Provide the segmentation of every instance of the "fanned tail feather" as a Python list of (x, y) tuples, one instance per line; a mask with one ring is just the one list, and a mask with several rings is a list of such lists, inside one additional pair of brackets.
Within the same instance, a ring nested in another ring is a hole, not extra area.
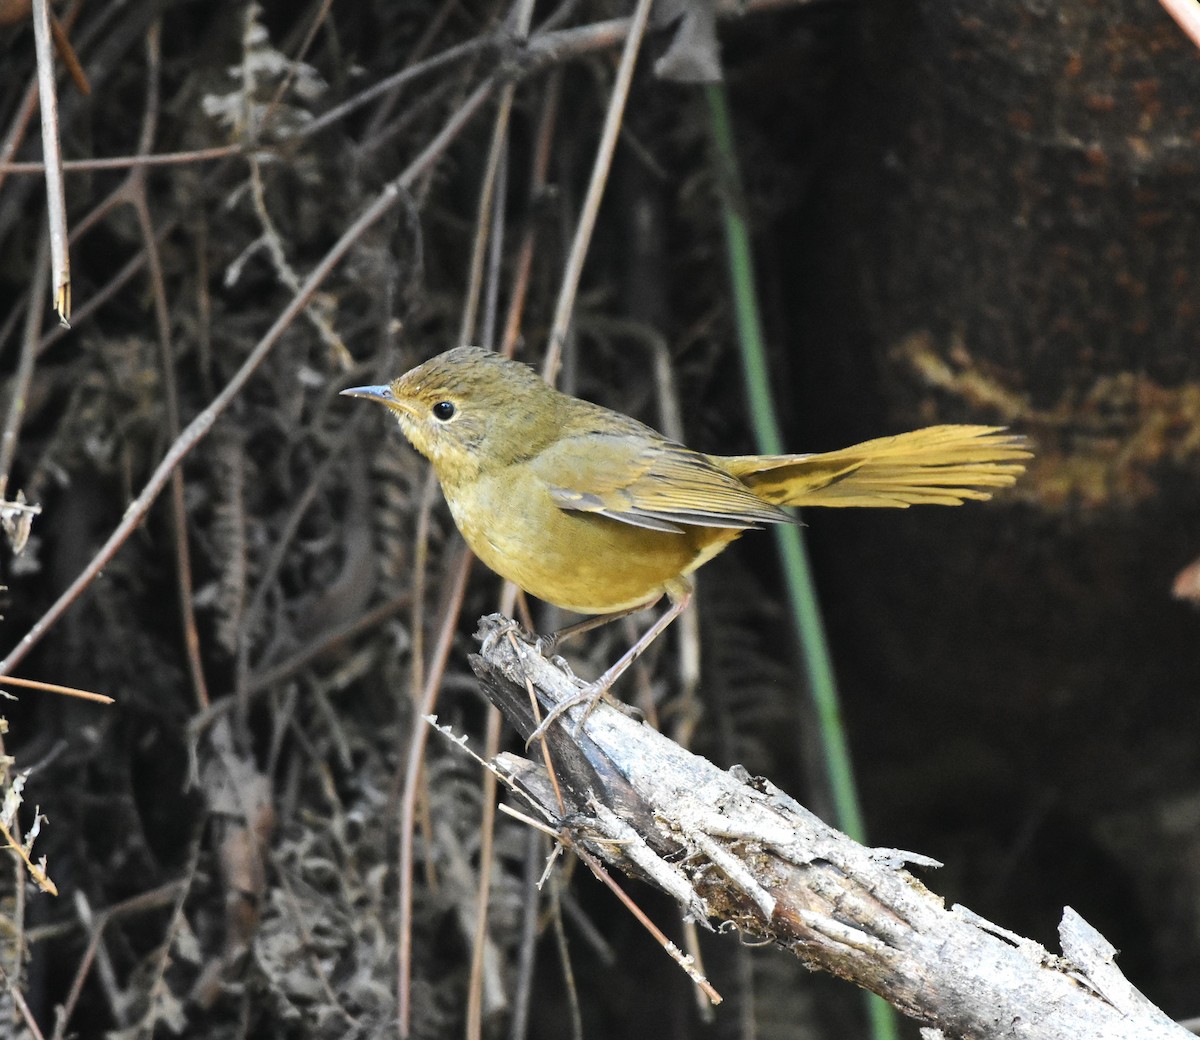
[(1010, 486), (1025, 469), (1024, 460), (1032, 457), (1025, 438), (1000, 427), (973, 425), (941, 425), (869, 441), (827, 453), (803, 455), (712, 457), (715, 463), (742, 481), (766, 502), (782, 506), (873, 507), (905, 507), (922, 504), (958, 505), (967, 500), (989, 500), (993, 489)]

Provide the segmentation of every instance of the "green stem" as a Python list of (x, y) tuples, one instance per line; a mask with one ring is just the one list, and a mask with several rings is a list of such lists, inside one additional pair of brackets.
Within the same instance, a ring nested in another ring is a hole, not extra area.
[[(723, 82), (705, 86), (721, 186), (721, 202), (736, 320), (749, 405), (759, 451), (765, 454), (783, 454), (782, 439), (772, 398), (750, 244), (726, 90)], [(837, 826), (860, 844), (866, 837), (839, 700), (832, 659), (801, 529), (798, 525), (775, 527), (796, 632), (802, 651), (803, 665), (821, 733), (825, 770), (832, 796)], [(898, 1035), (895, 1013), (883, 999), (868, 993), (868, 1013), (875, 1040), (892, 1040)]]

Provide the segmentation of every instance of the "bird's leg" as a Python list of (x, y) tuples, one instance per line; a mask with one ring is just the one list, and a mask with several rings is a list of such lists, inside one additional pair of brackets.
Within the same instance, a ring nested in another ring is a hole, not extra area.
[[(588, 707), (575, 726), (576, 735), (591, 712), (616, 681), (646, 650), (690, 603), (693, 593), (692, 586), (683, 579), (679, 579), (679, 588), (668, 590), (671, 605), (638, 640), (610, 667), (596, 680), (585, 687), (575, 696), (562, 701), (553, 708), (525, 742), (527, 747), (543, 736), (551, 724), (570, 708), (586, 703)], [(613, 615), (603, 615), (607, 619)]]
[(549, 634), (537, 637), (537, 648), (544, 655), (550, 655), (566, 640), (586, 632), (654, 606), (660, 597), (646, 602), (614, 612), (591, 616)]

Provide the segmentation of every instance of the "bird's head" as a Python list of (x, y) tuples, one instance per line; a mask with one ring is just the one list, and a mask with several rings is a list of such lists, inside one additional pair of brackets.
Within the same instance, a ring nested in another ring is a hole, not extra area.
[(341, 394), (376, 400), (393, 412), (409, 442), (432, 463), (442, 484), (471, 479), (490, 466), (510, 463), (539, 447), (545, 433), (553, 434), (556, 425), (553, 413), (559, 397), (530, 367), (476, 347), (458, 347), (433, 358), (387, 384), (348, 388)]

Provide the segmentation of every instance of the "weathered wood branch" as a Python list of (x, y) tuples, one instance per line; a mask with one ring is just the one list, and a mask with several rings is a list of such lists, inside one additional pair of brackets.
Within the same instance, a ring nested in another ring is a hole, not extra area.
[[(731, 927), (790, 949), (808, 968), (830, 972), (879, 994), (907, 1015), (947, 1036), (1033, 1040), (1164, 1040), (1191, 1036), (1132, 987), (1115, 965), (1113, 946), (1068, 907), (1060, 925), (1061, 957), (958, 906), (949, 908), (904, 867), (938, 865), (925, 857), (897, 850), (865, 848), (826, 824), (774, 786), (736, 767), (726, 772), (604, 703), (574, 732), (582, 708), (571, 708), (545, 737), (564, 801), (561, 806), (536, 747), (529, 758), (501, 754), (496, 765), (555, 828), (611, 865), (660, 887), (678, 901), (687, 915), (712, 927)], [(528, 690), (536, 691), (542, 713), (578, 692), (578, 682), (565, 669), (543, 658), (509, 620), (493, 614), (481, 621), (482, 653), (471, 660), (487, 694), (524, 737), (536, 727)]]

